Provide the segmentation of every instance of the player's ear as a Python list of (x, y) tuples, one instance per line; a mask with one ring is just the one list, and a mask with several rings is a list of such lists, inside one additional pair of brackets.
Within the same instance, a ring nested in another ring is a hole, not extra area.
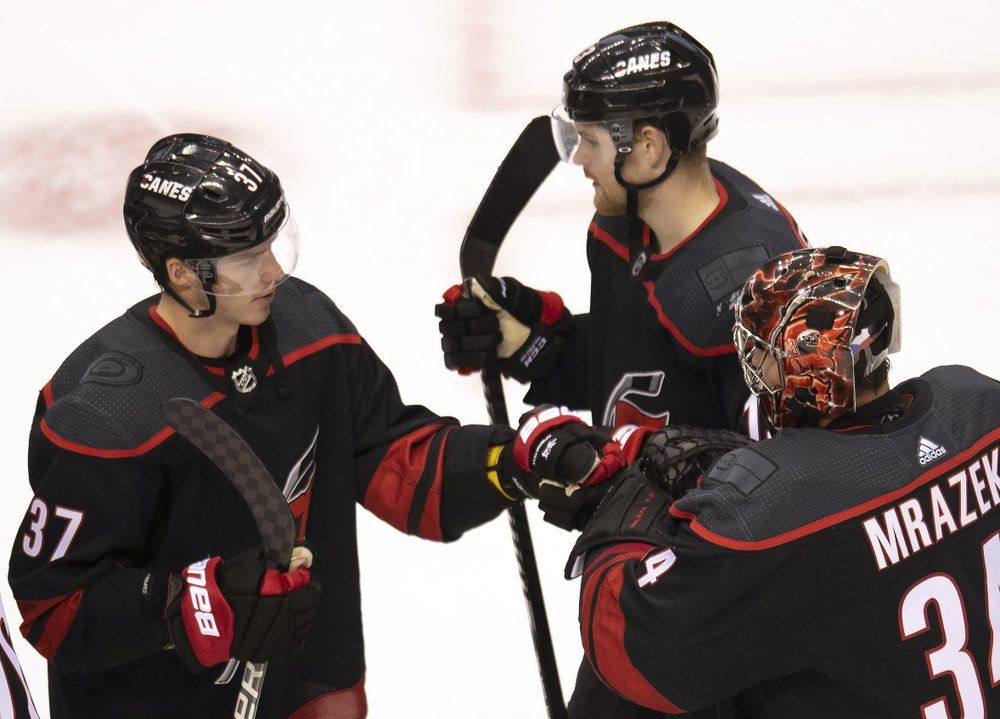
[(187, 289), (193, 286), (194, 274), (182, 261), (176, 258), (168, 258), (165, 263), (165, 272), (168, 280), (176, 289)]
[(651, 167), (665, 166), (670, 156), (670, 149), (669, 140), (664, 130), (645, 122), (639, 126), (635, 134), (633, 144), (633, 152), (638, 152), (644, 163)]

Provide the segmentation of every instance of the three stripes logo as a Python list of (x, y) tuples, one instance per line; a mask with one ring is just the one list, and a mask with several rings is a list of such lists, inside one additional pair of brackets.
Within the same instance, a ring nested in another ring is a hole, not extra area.
[(927, 465), (940, 457), (947, 454), (947, 450), (943, 447), (926, 438), (921, 436), (919, 440), (918, 449), (918, 460), (921, 465)]

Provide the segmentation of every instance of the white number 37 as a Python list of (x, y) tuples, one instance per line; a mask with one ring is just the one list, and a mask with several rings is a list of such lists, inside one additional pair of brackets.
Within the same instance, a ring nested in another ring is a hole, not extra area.
[[(49, 516), (49, 506), (41, 499), (36, 497), (32, 502), (29, 509), (29, 514), (33, 515), (33, 519), (27, 530), (22, 537), (22, 549), (25, 555), (32, 558), (38, 557), (43, 550), (44, 538), (43, 532), (47, 524)], [(80, 527), (84, 517), (84, 512), (56, 505), (53, 514), (58, 518), (68, 521), (53, 552), (50, 561), (63, 557), (69, 549)]]

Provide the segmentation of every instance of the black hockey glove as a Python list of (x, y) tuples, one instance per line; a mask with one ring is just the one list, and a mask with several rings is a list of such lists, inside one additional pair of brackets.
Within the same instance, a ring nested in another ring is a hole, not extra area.
[(215, 557), (192, 564), (180, 573), (169, 575), (164, 615), (168, 636), (180, 657), (196, 672), (232, 658), (257, 662), (270, 661), (285, 662), (300, 650), (309, 634), (320, 598), (320, 586), (305, 566), (282, 574), (276, 569), (266, 569), (262, 548), (256, 548), (226, 560)]
[(462, 297), (462, 286), (456, 285), (444, 294), (445, 302), (435, 306), (435, 314), (442, 320), (439, 324), (446, 367), (466, 374), (485, 367), (494, 351), (498, 359), (498, 369), (522, 383), (543, 377), (552, 367), (566, 342), (565, 338), (572, 328), (572, 314), (567, 310), (558, 294), (534, 290), (511, 278), (480, 277), (468, 281), (471, 297)]
[(675, 499), (679, 498), (696, 485), (705, 472), (723, 455), (730, 451), (748, 445), (751, 441), (744, 435), (726, 430), (712, 430), (682, 425), (670, 425), (647, 436), (639, 452), (639, 459), (648, 478), (662, 487)]
[(588, 425), (569, 410), (551, 405), (543, 405), (522, 416), (514, 451), (514, 456), (519, 466), (542, 478), (538, 488), (539, 508), (543, 511), (545, 520), (566, 530), (581, 528), (609, 488), (607, 480), (627, 464), (621, 447), (608, 433)]
[(675, 498), (664, 488), (644, 475), (641, 463), (635, 463), (627, 468), (616, 477), (574, 546), (565, 569), (565, 577), (569, 580), (580, 575), (585, 567), (588, 551), (609, 545), (626, 542), (649, 543), (651, 547), (660, 546), (668, 547), (672, 544), (671, 523), (668, 512)]

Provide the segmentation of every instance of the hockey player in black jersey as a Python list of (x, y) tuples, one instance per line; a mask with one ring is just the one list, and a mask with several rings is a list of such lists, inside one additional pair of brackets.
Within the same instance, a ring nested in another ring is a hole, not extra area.
[[(706, 155), (707, 144), (717, 133), (718, 80), (713, 56), (702, 44), (673, 24), (657, 21), (610, 33), (576, 57), (564, 79), (563, 104), (555, 113), (564, 152), (593, 183), (596, 212), (588, 228), (587, 253), (591, 274), (590, 312), (572, 315), (556, 293), (535, 291), (510, 278), (476, 278), (471, 291), (496, 314), (461, 296), (460, 288), (452, 288), (439, 308), (446, 367), (462, 371), (481, 368), (495, 347), (504, 373), (531, 385), (524, 401), (533, 405), (549, 403), (591, 411), (594, 424), (614, 428), (633, 457), (646, 432), (672, 422), (702, 427), (758, 430), (756, 403), (749, 403), (732, 342), (731, 299), (751, 272), (770, 257), (806, 245), (795, 221), (777, 200), (742, 173)], [(601, 687), (584, 665), (570, 709), (571, 717), (637, 715)]]
[[(10, 582), (23, 618), (21, 632), (48, 661), (52, 719), (105, 717), (202, 718), (232, 716), (241, 678), (234, 660), (269, 661), (257, 717), (361, 719), (366, 713), (354, 504), (359, 503), (401, 531), (445, 542), (499, 514), (511, 501), (509, 429), (462, 425), (401, 401), (392, 375), (352, 324), (321, 291), (291, 276), (298, 253), (298, 235), (277, 176), (244, 152), (217, 138), (176, 134), (158, 141), (128, 180), (124, 210), (129, 237), (163, 292), (137, 304), (74, 350), (40, 394), (29, 443), (29, 473), (34, 494), (11, 555)], [(260, 537), (246, 503), (213, 464), (163, 422), (161, 406), (172, 397), (188, 397), (210, 408), (250, 443), (285, 494), (301, 541), (290, 572), (265, 571)]]
[(589, 660), (604, 681), (636, 702), (671, 714), (719, 702), (724, 717), (983, 717), (1000, 715), (1000, 515), (993, 512), (1000, 500), (1000, 382), (962, 366), (938, 367), (889, 389), (887, 355), (899, 347), (899, 297), (884, 260), (839, 248), (794, 251), (774, 259), (757, 271), (738, 297), (735, 342), (746, 379), (778, 431), (774, 438), (727, 453), (704, 474), (699, 485), (679, 498), (663, 481), (691, 464), (691, 458), (650, 456), (619, 475), (575, 546), (567, 572), (582, 575), (580, 615), (582, 639)]

